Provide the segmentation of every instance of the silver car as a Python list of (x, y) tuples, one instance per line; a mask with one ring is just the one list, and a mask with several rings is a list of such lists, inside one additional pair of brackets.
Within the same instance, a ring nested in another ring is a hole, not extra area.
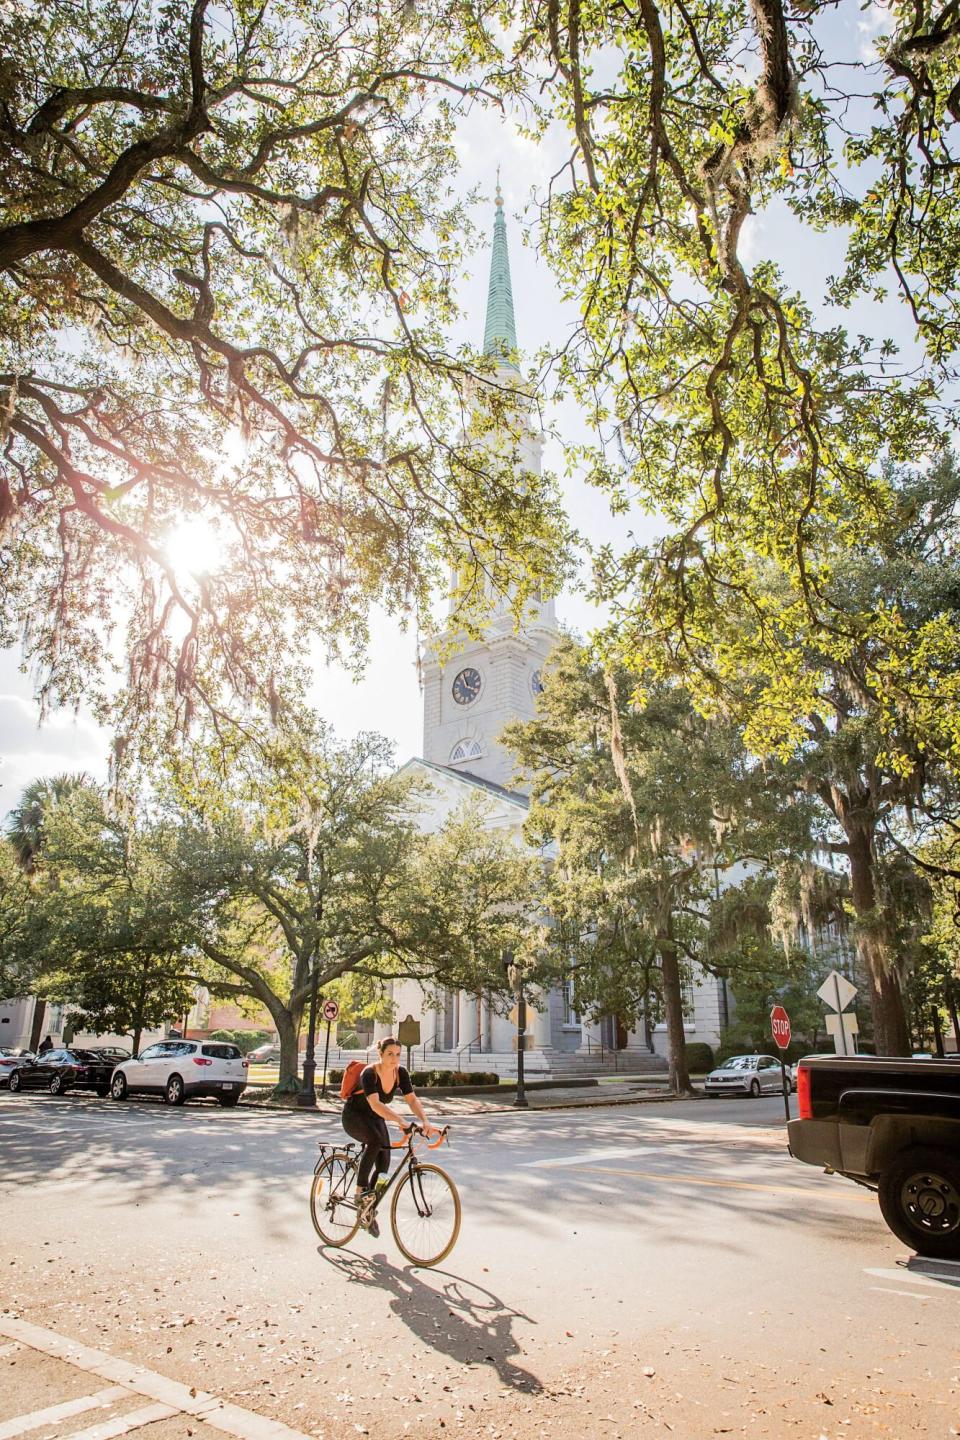
[[(783, 1094), (783, 1081), (780, 1061), (772, 1056), (762, 1055), (739, 1055), (730, 1057), (706, 1076), (704, 1091), (707, 1096), (728, 1095), (749, 1095), (755, 1098), (765, 1093)], [(794, 1087), (791, 1069), (787, 1067), (787, 1088), (792, 1091)]]

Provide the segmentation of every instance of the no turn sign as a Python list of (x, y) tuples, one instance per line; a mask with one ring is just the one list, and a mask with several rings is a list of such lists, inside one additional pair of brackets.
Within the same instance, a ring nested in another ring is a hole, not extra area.
[(791, 1026), (788, 1014), (782, 1005), (775, 1005), (771, 1011), (770, 1018), (771, 1030), (774, 1041), (780, 1049), (785, 1050), (789, 1046), (791, 1038)]
[(339, 1004), (336, 1000), (331, 998), (324, 1001), (322, 1008), (322, 1014), (324, 1018), (328, 1023), (332, 1023), (337, 1020), (340, 1010)]

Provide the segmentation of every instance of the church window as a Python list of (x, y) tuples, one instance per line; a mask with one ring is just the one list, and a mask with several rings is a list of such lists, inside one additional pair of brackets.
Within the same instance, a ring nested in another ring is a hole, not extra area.
[(478, 758), (482, 756), (483, 752), (480, 741), (466, 739), (457, 742), (450, 756), (451, 763)]

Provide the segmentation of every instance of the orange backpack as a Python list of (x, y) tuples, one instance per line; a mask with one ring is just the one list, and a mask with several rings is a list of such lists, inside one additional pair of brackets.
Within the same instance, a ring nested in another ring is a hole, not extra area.
[(347, 1100), (357, 1091), (361, 1074), (366, 1067), (366, 1062), (355, 1060), (348, 1063), (342, 1077), (339, 1094), (341, 1099)]

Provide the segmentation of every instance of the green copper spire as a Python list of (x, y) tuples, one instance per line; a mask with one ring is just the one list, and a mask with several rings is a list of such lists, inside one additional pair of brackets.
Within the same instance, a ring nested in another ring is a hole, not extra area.
[(519, 369), (515, 359), (517, 344), (505, 219), (498, 172), (495, 203), (496, 207), (483, 349), (485, 354), (495, 356), (502, 364), (515, 371)]

